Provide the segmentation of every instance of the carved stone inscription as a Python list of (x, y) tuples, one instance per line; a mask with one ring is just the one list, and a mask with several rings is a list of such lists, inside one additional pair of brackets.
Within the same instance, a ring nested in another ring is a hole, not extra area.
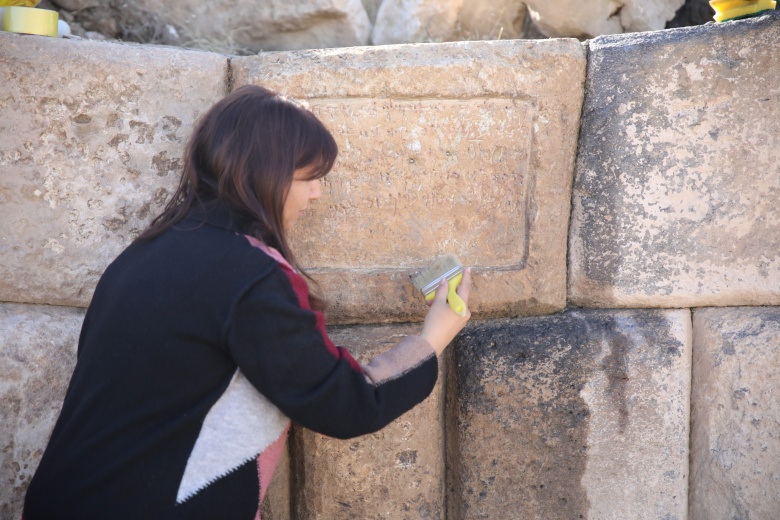
[(294, 246), (303, 265), (313, 268), (349, 269), (353, 268), (386, 269), (424, 266), (436, 255), (453, 252), (467, 264), (495, 267), (515, 267), (524, 263), (526, 246), (526, 200), (529, 182), (528, 163), (530, 153), (532, 109), (525, 103), (511, 99), (427, 100), (353, 99), (349, 100), (310, 100), (311, 108), (333, 133), (339, 145), (340, 154), (334, 170), (324, 179), (322, 198), (310, 206), (293, 236)]

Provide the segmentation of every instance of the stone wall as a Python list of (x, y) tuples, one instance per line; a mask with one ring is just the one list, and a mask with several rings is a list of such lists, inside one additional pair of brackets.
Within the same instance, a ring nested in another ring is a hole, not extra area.
[(406, 275), (438, 252), (455, 252), (474, 268), (473, 320), (447, 351), (436, 390), (428, 400), (377, 434), (342, 442), (296, 428), (262, 511), (271, 520), (328, 518), (523, 519), (776, 519), (780, 510), (780, 452), (777, 368), (780, 364), (780, 207), (780, 159), (775, 143), (780, 124), (780, 57), (771, 50), (780, 37), (780, 16), (774, 14), (727, 24), (588, 40), (489, 41), (269, 53), (243, 59), (192, 51), (0, 34), (0, 169), (0, 431), (0, 519), (18, 519), (24, 492), (55, 419), (73, 365), (80, 322), (97, 278), (111, 259), (148, 223), (175, 186), (181, 148), (196, 118), (231, 87), (260, 83), (305, 100), (333, 131), (343, 152), (320, 200), (293, 238), (295, 247), (333, 302), (329, 317), (333, 340), (366, 359), (418, 329), (424, 310)]

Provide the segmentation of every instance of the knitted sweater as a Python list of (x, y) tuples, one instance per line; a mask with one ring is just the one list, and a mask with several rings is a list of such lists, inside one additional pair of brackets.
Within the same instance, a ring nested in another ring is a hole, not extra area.
[(431, 346), (419, 336), (410, 336), (363, 367), (344, 349), (333, 345), (326, 333), (323, 313), (310, 309), (307, 284), (276, 251), (245, 235), (225, 210), (217, 208), (188, 219), (154, 239), (133, 243), (108, 267), (97, 286), (80, 334), (77, 362), (58, 421), (26, 496), (24, 520), (61, 519), (259, 519), (259, 506), (281, 454), (291, 420), (314, 431), (341, 439), (377, 431), (430, 395), (437, 377), (437, 358)]

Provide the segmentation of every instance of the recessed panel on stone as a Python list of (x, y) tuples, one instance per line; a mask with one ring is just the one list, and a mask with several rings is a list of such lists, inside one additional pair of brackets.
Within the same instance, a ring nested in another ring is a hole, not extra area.
[(0, 300), (22, 302), (85, 306), (90, 300), (95, 283), (106, 266), (159, 212), (177, 185), (180, 174), (182, 149), (195, 119), (226, 92), (226, 57), (217, 55), (169, 48), (44, 38), (0, 32), (0, 82), (4, 87), (0, 102), (0, 133), (4, 137), (0, 153), (0, 284)]
[(693, 388), (691, 402), (691, 475), (690, 520), (705, 520), (713, 518), (749, 518), (753, 520), (774, 520), (780, 512), (780, 383), (777, 375), (780, 364), (780, 307), (708, 308), (694, 311)]
[(584, 52), (575, 39), (544, 42), (500, 41), (274, 53), (231, 59), (234, 86), (259, 84), (303, 100), (335, 135), (341, 153), (332, 173), (324, 180), (322, 198), (310, 206), (293, 233), (292, 244), (301, 262), (318, 281), (331, 304), (329, 320), (334, 323), (419, 320), (426, 309), (408, 276), (443, 253), (453, 253), (474, 269), (474, 289), (470, 306), (477, 317), (548, 313), (563, 308), (565, 301), (565, 264), (571, 180), (584, 78)]
[(620, 311), (580, 310), (553, 316), (472, 322), (451, 346), (453, 357), (447, 385), (447, 419), (448, 515), (457, 519), (508, 518), (563, 520), (582, 518), (621, 518), (643, 520), (686, 519), (688, 488), (688, 418), (690, 387), (690, 311)]
[[(337, 135), (342, 146), (337, 170), (325, 179), (327, 199), (312, 205), (295, 236), (301, 262), (321, 268), (360, 269), (394, 269), (400, 266), (423, 267), (434, 257), (450, 252), (486, 268), (522, 268), (525, 262), (526, 215), (530, 210), (527, 203), (528, 161), (530, 153), (532, 112), (525, 104), (512, 99), (480, 100), (356, 100), (311, 102), (312, 111)], [(345, 250), (342, 236), (348, 236), (355, 246)], [(490, 225), (485, 225), (483, 218), (490, 214)]]
[(84, 313), (83, 309), (47, 306), (12, 304), (0, 304), (0, 483), (0, 518), (21, 518), (22, 509), (25, 493), (39, 462), (61, 408), (76, 360), (76, 350)]
[[(300, 520), (349, 518), (362, 519), (368, 518), (444, 520), (443, 382), (439, 382), (426, 400), (376, 433), (347, 440), (330, 438), (302, 428), (295, 428), (293, 435), (293, 470), (295, 517)], [(392, 347), (408, 334), (419, 334), (420, 324), (406, 325), (362, 326), (329, 330), (333, 343), (346, 347), (362, 364)], [(440, 368), (440, 381), (444, 372)]]
[(766, 50), (780, 39), (780, 12), (735, 22), (644, 34), (599, 37), (589, 42), (589, 69), (578, 156), (570, 244), (570, 299), (576, 306), (659, 307), (761, 305), (780, 304), (780, 207), (777, 203), (780, 186), (780, 151), (776, 145), (780, 129), (780, 96), (776, 93), (780, 78), (780, 55)]

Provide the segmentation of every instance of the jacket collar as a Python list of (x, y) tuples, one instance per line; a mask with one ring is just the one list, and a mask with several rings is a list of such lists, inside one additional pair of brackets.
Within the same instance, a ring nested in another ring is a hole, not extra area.
[(235, 212), (230, 210), (226, 205), (214, 199), (198, 202), (189, 212), (180, 224), (175, 227), (184, 229), (206, 225), (220, 229), (231, 231), (243, 234), (247, 234), (250, 227), (249, 219), (243, 218)]

